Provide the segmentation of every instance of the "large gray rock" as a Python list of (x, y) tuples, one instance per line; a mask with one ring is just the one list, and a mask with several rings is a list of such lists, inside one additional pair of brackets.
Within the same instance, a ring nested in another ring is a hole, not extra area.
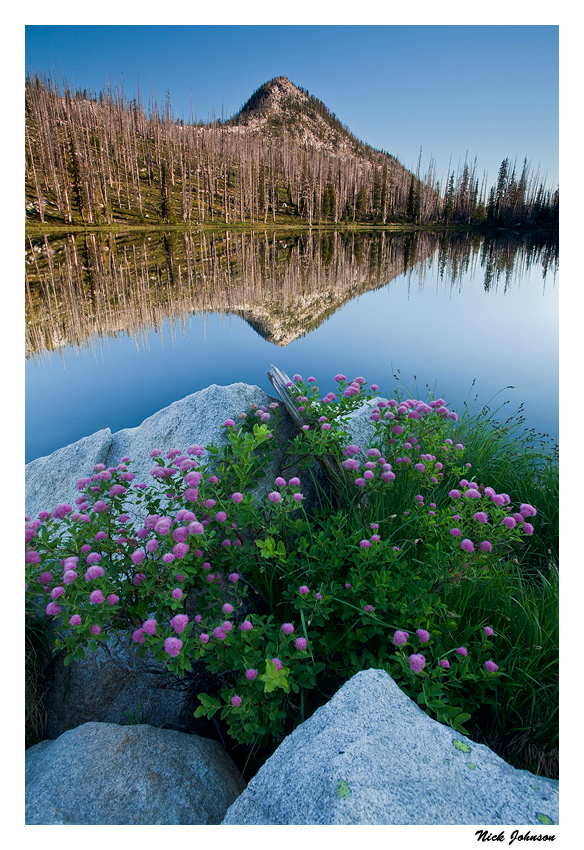
[[(240, 412), (249, 414), (251, 403), (267, 407), (276, 400), (254, 385), (237, 383), (223, 387), (215, 384), (175, 402), (144, 420), (139, 426), (122, 430), (113, 434), (106, 464), (113, 467), (119, 463), (122, 457), (129, 456), (133, 462), (132, 470), (138, 476), (136, 481), (151, 481), (150, 471), (155, 465), (149, 456), (152, 449), (158, 448), (165, 454), (170, 448), (177, 448), (185, 452), (189, 446), (195, 444), (207, 447), (213, 441), (219, 448), (226, 444), (226, 429), (221, 427), (224, 420), (231, 419), (237, 423)], [(283, 410), (282, 415), (287, 418)]]
[(46, 673), (46, 693), (44, 699), (47, 721), (44, 737), (54, 739), (69, 730), (91, 721), (122, 724), (139, 722), (158, 727), (188, 728), (193, 716), (193, 699), (184, 680), (166, 672), (162, 665), (147, 653), (143, 658), (139, 658), (135, 645), (128, 636), (119, 637), (113, 636), (107, 643), (98, 643), (95, 653), (88, 652), (83, 660), (71, 662), (67, 667), (63, 665), (64, 652), (58, 654), (52, 661)]
[(57, 450), (50, 455), (33, 460), (25, 466), (25, 513), (33, 519), (37, 518), (40, 511), (51, 511), (60, 503), (75, 499), (79, 494), (76, 487), (76, 482), (81, 476), (90, 472), (95, 464), (106, 462), (112, 439), (110, 428), (105, 428), (74, 443)]
[(246, 790), (228, 810), (223, 825), (330, 825), (353, 824), (400, 825), (536, 825), (558, 823), (558, 782), (515, 769), (485, 747), (432, 720), (401, 691), (386, 671), (370, 669), (353, 676), (327, 704), (288, 736), (250, 782)]
[[(258, 387), (240, 382), (224, 387), (214, 385), (179, 400), (149, 417), (136, 427), (121, 430), (113, 434), (107, 428), (26, 465), (26, 489), (25, 506), (26, 514), (34, 520), (42, 510), (52, 511), (58, 503), (72, 502), (79, 494), (76, 487), (77, 479), (90, 475), (94, 464), (101, 463), (113, 468), (125, 457), (130, 457), (133, 462), (131, 469), (137, 475), (136, 482), (151, 482), (150, 472), (155, 465), (149, 454), (155, 447), (165, 453), (173, 447), (185, 451), (192, 444), (207, 446), (213, 441), (219, 448), (226, 444), (226, 429), (221, 427), (226, 418), (238, 422), (240, 413), (249, 414), (251, 403), (267, 407), (276, 400)], [(281, 453), (277, 453), (263, 485), (258, 488), (259, 495), (273, 489), (273, 479), (280, 474)], [(278, 438), (285, 442), (294, 435), (294, 425), (282, 405)]]
[(233, 762), (217, 742), (171, 730), (156, 729), (147, 725), (123, 726), (101, 723), (87, 723), (53, 741), (44, 741), (26, 751), (26, 825), (66, 824), (87, 825), (206, 825), (219, 824), (229, 806), (245, 788), (245, 784)]

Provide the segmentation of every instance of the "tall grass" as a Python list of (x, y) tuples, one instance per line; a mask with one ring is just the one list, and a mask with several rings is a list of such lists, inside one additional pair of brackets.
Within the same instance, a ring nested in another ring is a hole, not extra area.
[(465, 445), (467, 455), (472, 458), (473, 470), (482, 483), (491, 486), (499, 492), (507, 492), (514, 503), (526, 502), (535, 506), (538, 512), (534, 533), (526, 545), (522, 560), (524, 568), (547, 572), (550, 564), (557, 564), (559, 557), (559, 467), (558, 448), (544, 435), (539, 434), (532, 429), (525, 429), (521, 406), (513, 414), (503, 421), (499, 418), (503, 410), (503, 405), (492, 411), (487, 405), (477, 414), (472, 414), (466, 405), (456, 425), (457, 438)]
[(558, 778), (558, 753), (559, 615), (558, 570), (552, 565), (545, 575), (541, 573), (526, 575), (522, 565), (515, 560), (494, 565), (485, 575), (447, 586), (443, 590), (444, 599), (463, 621), (471, 620), (493, 627), (500, 654), (505, 657), (505, 674), (496, 687), (492, 701), (485, 705), (476, 719), (474, 732), (510, 763), (533, 772)]
[(48, 617), (27, 608), (25, 618), (25, 748), (29, 748), (43, 740), (47, 717), (44, 705), (44, 698), (46, 689), (44, 671), (46, 663), (52, 659), (54, 638)]

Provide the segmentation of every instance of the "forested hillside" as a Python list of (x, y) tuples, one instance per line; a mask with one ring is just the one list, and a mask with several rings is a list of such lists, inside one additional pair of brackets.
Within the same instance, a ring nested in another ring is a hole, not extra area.
[(192, 226), (213, 224), (246, 225), (291, 224), (314, 225), (353, 223), (385, 225), (395, 222), (418, 224), (451, 224), (525, 227), (557, 227), (560, 194), (545, 187), (525, 162), (520, 167), (504, 159), (495, 185), (488, 188), (485, 175), (479, 180), (476, 161), (449, 173), (442, 187), (432, 160), (426, 174), (412, 173), (387, 152), (375, 150), (356, 138), (322, 102), (281, 76), (259, 88), (237, 114), (229, 119), (186, 123), (173, 116), (168, 95), (160, 108), (155, 96), (146, 111), (140, 94), (130, 102), (120, 90), (92, 93), (70, 90), (64, 81), (62, 95), (56, 80), (34, 75), (26, 79), (26, 221), (65, 225), (166, 224)]

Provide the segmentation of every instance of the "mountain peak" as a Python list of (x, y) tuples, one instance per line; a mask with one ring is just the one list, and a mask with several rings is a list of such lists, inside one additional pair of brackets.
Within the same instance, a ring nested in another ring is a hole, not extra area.
[(235, 116), (235, 120), (240, 121), (253, 116), (262, 116), (279, 109), (286, 105), (281, 101), (294, 100), (301, 100), (308, 97), (285, 76), (278, 76), (260, 86), (252, 95)]
[(297, 86), (285, 76), (278, 76), (265, 83), (256, 90), (236, 115), (226, 123), (239, 132), (249, 132), (263, 135), (267, 138), (279, 138), (285, 132), (288, 138), (295, 138), (297, 142), (316, 149), (325, 150), (334, 155), (339, 155), (343, 158), (348, 155), (360, 157), (364, 155), (366, 146), (356, 138), (320, 100), (301, 87)]

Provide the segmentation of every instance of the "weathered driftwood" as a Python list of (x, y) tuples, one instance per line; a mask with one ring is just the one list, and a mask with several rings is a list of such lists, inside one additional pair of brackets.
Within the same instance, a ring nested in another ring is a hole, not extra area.
[[(298, 411), (294, 398), (286, 385), (291, 380), (286, 373), (272, 365), (269, 371), (267, 371), (267, 376), (290, 416), (300, 431), (304, 425), (308, 424)], [(324, 475), (330, 483), (335, 495), (339, 495), (345, 482), (345, 472), (339, 460), (330, 454), (316, 459)]]

